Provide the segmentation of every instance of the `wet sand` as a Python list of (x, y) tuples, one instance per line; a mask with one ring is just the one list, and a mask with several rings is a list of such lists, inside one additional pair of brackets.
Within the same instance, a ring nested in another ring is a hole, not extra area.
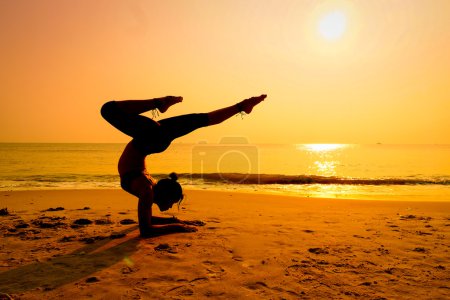
[(409, 202), (321, 199), (234, 192), (186, 191), (187, 198), (180, 207), (164, 215), (154, 208), (156, 215), (169, 216), (174, 215), (181, 219), (203, 221), (207, 224), (194, 233), (180, 233), (150, 238), (140, 238), (137, 230), (136, 199), (120, 190), (67, 190), (53, 191), (0, 192), (0, 208), (7, 208), (7, 214), (0, 217), (0, 293), (0, 298), (41, 299), (186, 299), (343, 299), (347, 298), (378, 299), (450, 299), (450, 202)]

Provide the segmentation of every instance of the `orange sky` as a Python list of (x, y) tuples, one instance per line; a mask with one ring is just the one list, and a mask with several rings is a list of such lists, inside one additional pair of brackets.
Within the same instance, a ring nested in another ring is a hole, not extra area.
[[(450, 0), (368, 1), (294, 1), (234, 0), (196, 1), (49, 0), (31, 1), (0, 1), (0, 57), (1, 61), (0, 142), (126, 142), (128, 138), (114, 129), (100, 117), (99, 110), (102, 103), (110, 99), (137, 99), (170, 95), (184, 95), (184, 102), (172, 108), (165, 116), (213, 110), (250, 96), (267, 93), (269, 97), (251, 116), (233, 118), (224, 124), (200, 130), (177, 141), (182, 142), (217, 141), (223, 136), (245, 136), (255, 143), (450, 143)], [(324, 39), (318, 32), (318, 22), (330, 11), (341, 11), (346, 17), (346, 29), (341, 38), (331, 41)]]

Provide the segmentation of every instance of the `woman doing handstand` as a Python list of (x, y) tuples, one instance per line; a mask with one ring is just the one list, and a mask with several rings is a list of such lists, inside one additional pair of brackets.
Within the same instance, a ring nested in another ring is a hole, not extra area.
[(160, 218), (152, 216), (151, 207), (154, 202), (162, 212), (167, 210), (183, 199), (182, 190), (175, 173), (170, 174), (170, 178), (161, 179), (157, 183), (146, 170), (145, 159), (148, 154), (164, 152), (174, 139), (185, 135), (199, 128), (218, 124), (238, 113), (243, 112), (248, 114), (252, 111), (253, 107), (265, 99), (267, 95), (262, 95), (244, 100), (234, 105), (207, 113), (187, 114), (156, 121), (141, 115), (144, 112), (156, 109), (163, 114), (171, 106), (182, 101), (183, 97), (170, 96), (145, 100), (110, 101), (104, 104), (101, 109), (101, 114), (109, 123), (122, 132), (133, 138), (126, 146), (118, 162), (118, 169), (121, 181), (121, 186), (124, 190), (138, 198), (138, 215), (140, 234), (144, 236), (156, 235), (173, 232), (187, 232), (196, 231), (196, 228), (189, 225), (199, 225), (198, 221), (181, 221), (175, 218)]

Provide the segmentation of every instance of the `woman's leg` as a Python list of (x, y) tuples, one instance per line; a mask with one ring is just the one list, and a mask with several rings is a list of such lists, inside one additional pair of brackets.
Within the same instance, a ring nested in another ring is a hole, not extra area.
[(168, 96), (168, 97), (143, 100), (135, 100), (111, 101), (104, 104), (101, 109), (101, 114), (109, 123), (122, 132), (134, 138), (142, 138), (148, 136), (154, 132), (154, 131), (159, 129), (159, 123), (144, 116), (139, 115), (142, 113), (153, 109), (157, 109), (162, 112), (164, 112), (172, 105), (182, 101), (181, 97)]
[(170, 141), (187, 134), (199, 128), (218, 124), (241, 112), (250, 113), (254, 106), (258, 104), (266, 98), (265, 94), (260, 96), (246, 99), (234, 105), (224, 108), (207, 113), (190, 114), (164, 119), (159, 121), (162, 132), (166, 137)]
[(137, 115), (154, 109), (158, 109), (162, 114), (172, 105), (177, 103), (182, 102), (183, 98), (176, 96), (165, 96), (167, 97), (158, 98), (143, 100), (125, 100), (116, 102), (121, 110), (126, 113), (129, 114)]
[(208, 113), (209, 121), (209, 125), (215, 125), (221, 123), (226, 120), (240, 112), (244, 112), (248, 114), (252, 111), (253, 107), (263, 101), (267, 96), (262, 94), (261, 96), (249, 98), (242, 101), (232, 106), (213, 111)]

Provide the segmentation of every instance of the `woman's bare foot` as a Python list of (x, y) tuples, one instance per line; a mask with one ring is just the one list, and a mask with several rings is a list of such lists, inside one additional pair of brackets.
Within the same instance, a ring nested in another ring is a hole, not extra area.
[(264, 100), (264, 99), (268, 96), (264, 94), (256, 97), (253, 97), (246, 99), (239, 103), (237, 105), (240, 112), (244, 112), (247, 114), (251, 113), (252, 110), (254, 106), (255, 106)]
[(182, 102), (183, 98), (184, 97), (176, 96), (167, 96), (165, 97), (160, 99), (161, 103), (158, 107), (158, 110), (162, 113), (166, 112), (170, 106), (174, 105), (174, 104)]

